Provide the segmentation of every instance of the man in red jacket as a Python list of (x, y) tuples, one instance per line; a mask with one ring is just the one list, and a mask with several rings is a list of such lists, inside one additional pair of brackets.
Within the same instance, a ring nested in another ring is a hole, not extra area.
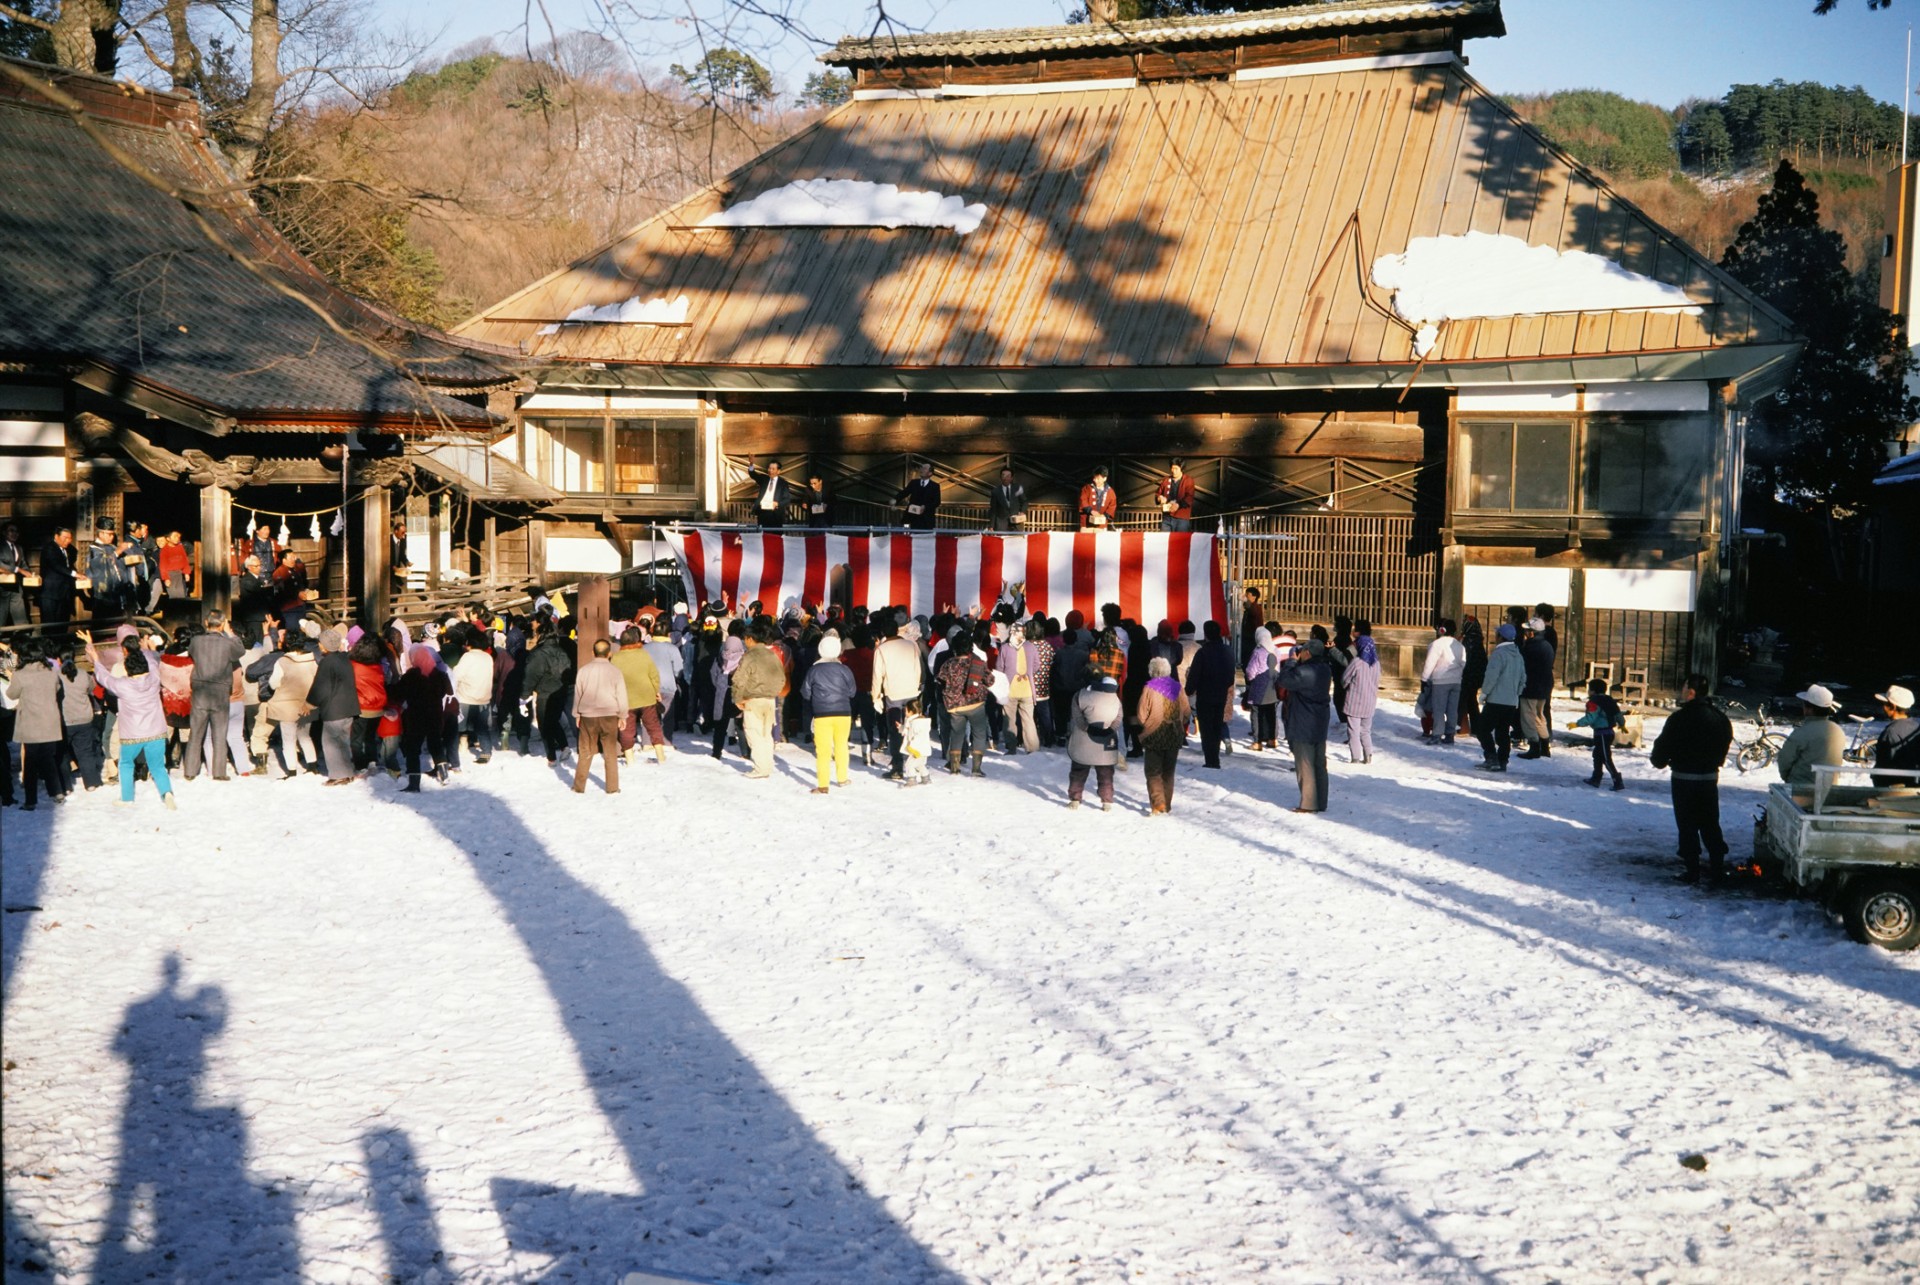
[(1110, 529), (1117, 513), (1117, 494), (1108, 483), (1109, 472), (1105, 466), (1095, 468), (1091, 482), (1082, 488), (1078, 508), (1081, 531), (1101, 531)]
[(1192, 510), (1196, 484), (1184, 473), (1184, 460), (1176, 458), (1171, 462), (1168, 475), (1161, 480), (1156, 492), (1156, 501), (1162, 512), (1162, 530), (1170, 532), (1189, 532), (1193, 530)]

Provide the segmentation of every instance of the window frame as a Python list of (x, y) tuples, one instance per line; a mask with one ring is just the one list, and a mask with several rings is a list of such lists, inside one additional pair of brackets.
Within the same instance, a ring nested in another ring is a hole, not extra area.
[[(1715, 430), (1711, 414), (1683, 412), (1637, 414), (1619, 411), (1574, 412), (1454, 412), (1452, 510), (1463, 518), (1604, 519), (1699, 522), (1708, 518), (1712, 506), (1711, 483), (1714, 464)], [(1478, 507), (1471, 504), (1477, 461), (1467, 445), (1475, 425), (1508, 426), (1509, 501), (1514, 495), (1520, 475), (1516, 466), (1521, 428), (1529, 424), (1563, 424), (1568, 426), (1567, 477), (1567, 504), (1561, 509), (1521, 508), (1510, 503), (1503, 507)], [(1632, 510), (1602, 507), (1589, 503), (1589, 456), (1599, 430), (1622, 424), (1641, 427), (1643, 448), (1640, 454), (1641, 506)], [(1677, 428), (1700, 432), (1698, 470), (1688, 508), (1647, 512), (1647, 453), (1643, 446), (1656, 433)]]
[[(702, 414), (694, 410), (672, 413), (621, 407), (594, 411), (555, 410), (521, 414), (520, 454), (529, 473), (568, 496), (632, 502), (698, 500), (701, 487)], [(618, 490), (618, 424), (650, 421), (656, 445), (664, 421), (684, 421), (684, 430), (688, 435), (689, 481), (680, 485), (658, 483), (642, 484), (650, 489)], [(583, 428), (596, 428), (599, 434), (602, 487), (596, 490), (571, 490), (564, 485), (565, 479), (552, 476), (551, 435), (556, 430), (578, 431)], [(542, 433), (544, 440), (535, 443), (533, 435)]]

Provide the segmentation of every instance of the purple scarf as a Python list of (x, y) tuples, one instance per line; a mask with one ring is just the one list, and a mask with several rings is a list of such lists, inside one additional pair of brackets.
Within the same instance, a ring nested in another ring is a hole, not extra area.
[(1181, 695), (1181, 689), (1177, 678), (1171, 675), (1150, 679), (1146, 685), (1147, 689), (1157, 692), (1171, 702), (1177, 703)]
[(1360, 660), (1377, 667), (1379, 663), (1376, 649), (1373, 640), (1370, 636), (1362, 635), (1357, 640), (1356, 650)]

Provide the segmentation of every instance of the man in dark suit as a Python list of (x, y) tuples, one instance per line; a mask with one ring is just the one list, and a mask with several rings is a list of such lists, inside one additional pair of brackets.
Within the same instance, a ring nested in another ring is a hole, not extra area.
[(930, 461), (920, 464), (918, 475), (895, 495), (894, 504), (906, 508), (905, 527), (915, 530), (932, 530), (935, 526), (935, 519), (941, 500), (941, 487), (933, 479), (933, 466)]
[(776, 529), (784, 527), (787, 510), (794, 501), (793, 488), (781, 477), (781, 467), (778, 461), (769, 461), (764, 469), (749, 467), (749, 475), (759, 489), (754, 501), (754, 511), (759, 525), (765, 529)]
[(830, 528), (833, 524), (832, 502), (824, 478), (817, 473), (811, 473), (808, 478), (807, 488), (800, 497), (807, 510), (807, 527), (817, 529)]
[(1002, 468), (999, 482), (990, 495), (990, 529), (996, 532), (1024, 531), (1026, 527), (1027, 498), (1024, 486), (1016, 482), (1011, 468)]
[(42, 623), (51, 626), (63, 626), (72, 620), (76, 587), (75, 567), (77, 555), (72, 530), (61, 527), (42, 548), (40, 564), (41, 585), (40, 596)]
[(29, 571), (24, 551), (19, 542), (19, 530), (14, 524), (8, 523), (0, 534), (0, 626), (16, 624), (23, 625), (31, 623), (22, 579)]
[[(411, 565), (408, 550), (407, 528), (404, 521), (396, 521), (390, 535), (389, 573), (394, 591), (399, 592), (405, 590)], [(263, 566), (270, 565), (263, 562)]]

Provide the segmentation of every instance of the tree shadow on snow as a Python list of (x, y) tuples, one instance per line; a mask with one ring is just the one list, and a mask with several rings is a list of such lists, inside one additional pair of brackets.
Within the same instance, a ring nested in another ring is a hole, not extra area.
[[(4, 914), (0, 914), (0, 993), (10, 997), (12, 977), (38, 910), (37, 902), (50, 856), (51, 819), (27, 818), (14, 809), (0, 809), (0, 852), (4, 857)], [(53, 1264), (46, 1236), (15, 1210), (11, 1193), (14, 1176), (9, 1169), (0, 1198), (4, 1216), (4, 1260), (9, 1276), (36, 1270), (29, 1263), (45, 1269)]]
[(162, 966), (161, 984), (155, 993), (129, 1006), (114, 1050), (129, 1063), (129, 1080), (120, 1133), (120, 1160), (92, 1279), (103, 1284), (149, 1279), (247, 1282), (294, 1281), (300, 1270), (291, 1197), (257, 1183), (246, 1173), (247, 1130), (239, 1109), (200, 1104), (209, 1044), (226, 1028), (226, 998), (218, 986), (182, 987), (180, 957), (169, 954)]
[[(1592, 873), (1556, 854), (1542, 855), (1548, 841), (1562, 842), (1563, 832), (1540, 829), (1544, 822), (1521, 814), (1513, 817), (1510, 842), (1488, 842), (1482, 830), (1468, 831), (1434, 808), (1433, 792), (1395, 778), (1333, 774), (1330, 812), (1283, 826), (1293, 844), (1285, 847), (1246, 827), (1222, 826), (1221, 835), (1241, 844), (1425, 906), (1451, 918), (1528, 945), (1545, 938), (1566, 963), (1661, 997), (1683, 992), (1690, 1003), (1738, 1025), (1759, 1025), (1840, 1061), (1871, 1066), (1905, 1079), (1920, 1079), (1920, 1069), (1819, 1030), (1800, 1026), (1700, 991), (1703, 983), (1730, 993), (1746, 993), (1797, 1009), (1802, 998), (1741, 973), (1739, 960), (1609, 926), (1607, 916), (1516, 900), (1427, 873), (1414, 874), (1345, 850), (1327, 859), (1302, 854), (1301, 843), (1315, 843), (1317, 827), (1354, 828), (1375, 836), (1401, 831), (1412, 843), (1452, 836), (1472, 849), (1452, 852), (1443, 842), (1436, 855), (1557, 894), (1576, 907), (1603, 901), (1608, 911), (1665, 928), (1675, 892), (1663, 872), (1654, 886), (1606, 886), (1602, 880), (1635, 878), (1619, 866)], [(1904, 975), (1848, 970), (1833, 980), (1911, 1004)], [(1553, 806), (1548, 791), (1575, 786), (1528, 790), (1525, 802), (1500, 800), (1508, 807), (1544, 812)], [(1290, 807), (1290, 776), (1271, 800)], [(1323, 836), (1328, 849), (1340, 847), (1337, 831)], [(1751, 963), (1778, 969), (1778, 960), (1755, 958)], [(1602, 843), (1620, 839), (1617, 831), (1597, 834)], [(1480, 806), (1476, 791), (1466, 796)]]
[[(539, 969), (574, 1044), (582, 1071), (642, 1190), (637, 1194), (575, 1191), (545, 1184), (530, 1176), (502, 1176), (493, 1181), (494, 1201), (514, 1248), (553, 1256), (549, 1279), (579, 1280), (585, 1272), (645, 1270), (736, 1280), (773, 1274), (791, 1281), (947, 1282), (956, 1278), (896, 1222), (708, 1016), (683, 984), (666, 974), (641, 934), (618, 908), (576, 877), (509, 805), (477, 788), (403, 797), (469, 859)], [(563, 795), (554, 806), (569, 809), (582, 801)]]

